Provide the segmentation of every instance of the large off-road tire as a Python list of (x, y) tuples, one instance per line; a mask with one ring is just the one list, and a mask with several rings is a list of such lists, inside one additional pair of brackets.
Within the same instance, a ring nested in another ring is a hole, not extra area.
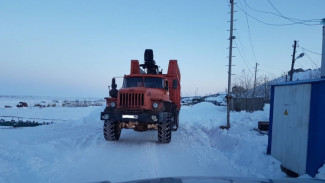
[(158, 142), (161, 143), (169, 143), (171, 140), (171, 131), (172, 127), (171, 122), (171, 114), (166, 114), (164, 118), (160, 123), (159, 121), (158, 128)]
[(176, 111), (174, 114), (174, 120), (173, 124), (172, 131), (177, 131), (179, 126), (179, 111)]
[(104, 123), (103, 131), (105, 139), (108, 141), (115, 141), (119, 140), (121, 132), (121, 127), (120, 129), (117, 122), (113, 122), (106, 120)]

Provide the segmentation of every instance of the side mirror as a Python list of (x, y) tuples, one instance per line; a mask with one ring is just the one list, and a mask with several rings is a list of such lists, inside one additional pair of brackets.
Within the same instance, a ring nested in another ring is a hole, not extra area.
[(118, 94), (118, 90), (116, 89), (117, 87), (115, 80), (115, 78), (112, 78), (112, 85), (111, 83), (112, 88), (109, 92), (109, 95), (113, 98), (117, 98)]
[(165, 90), (168, 90), (168, 81), (166, 81), (165, 84)]

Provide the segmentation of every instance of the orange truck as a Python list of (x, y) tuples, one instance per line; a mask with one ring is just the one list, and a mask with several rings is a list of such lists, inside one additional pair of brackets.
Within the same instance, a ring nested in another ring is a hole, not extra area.
[(162, 71), (159, 71), (158, 67), (153, 59), (153, 50), (149, 49), (146, 49), (144, 55), (145, 64), (139, 64), (139, 60), (131, 60), (131, 69), (130, 74), (124, 76), (123, 85), (121, 89), (117, 90), (117, 86), (115, 82), (115, 78), (112, 79), (111, 89), (109, 92), (110, 97), (106, 98), (106, 108), (101, 114), (101, 118), (104, 122), (103, 130), (104, 136), (107, 141), (115, 141), (119, 140), (122, 129), (133, 129), (137, 131), (158, 130), (158, 143), (170, 143), (172, 131), (177, 131), (179, 124), (179, 114), (181, 106), (180, 104), (181, 98), (180, 94), (181, 88), (180, 82), (181, 80), (181, 76), (177, 61), (178, 60), (170, 60), (167, 74), (163, 74)]

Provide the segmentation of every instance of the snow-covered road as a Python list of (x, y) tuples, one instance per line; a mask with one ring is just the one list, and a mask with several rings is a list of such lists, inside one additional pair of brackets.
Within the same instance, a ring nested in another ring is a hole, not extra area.
[[(180, 127), (178, 131), (172, 133), (172, 141), (168, 144), (157, 144), (157, 131), (137, 132), (130, 130), (123, 130), (119, 142), (106, 142), (102, 134), (102, 123), (99, 119), (99, 115), (104, 107), (70, 108), (59, 107), (42, 109), (34, 108), (19, 109), (15, 108), (10, 109), (0, 108), (0, 115), (10, 115), (14, 112), (27, 116), (32, 113), (38, 117), (49, 116), (68, 120), (49, 125), (30, 128), (20, 128), (0, 127), (0, 182), (85, 182), (109, 180), (114, 182), (138, 179), (175, 176), (220, 176), (243, 177), (276, 178), (282, 178), (286, 175), (279, 170), (280, 163), (270, 156), (266, 155), (267, 137), (251, 129), (257, 127), (257, 121), (268, 120), (268, 110), (251, 113), (241, 112), (232, 114), (232, 128), (228, 131), (219, 129), (219, 125), (224, 125), (226, 120), (225, 107), (215, 106), (210, 103), (202, 103), (194, 106), (183, 106), (180, 115)], [(69, 116), (72, 112), (76, 117)]]

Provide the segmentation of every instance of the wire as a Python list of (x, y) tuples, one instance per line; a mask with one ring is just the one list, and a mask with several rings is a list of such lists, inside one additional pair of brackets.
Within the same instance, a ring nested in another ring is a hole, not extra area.
[[(236, 32), (238, 36), (235, 38), (239, 41), (239, 45), (242, 50), (244, 57), (246, 61), (248, 60), (245, 52), (244, 47), (242, 43), (239, 34), (240, 36), (238, 29), (236, 28), (236, 24), (234, 24), (235, 29), (234, 29)], [(251, 66), (248, 62), (249, 67), (251, 67)]]
[(321, 54), (307, 49), (303, 47), (300, 48), (302, 49), (309, 52), (314, 54), (322, 56), (321, 55)]
[(249, 14), (241, 8), (238, 6), (239, 10), (240, 10), (245, 14), (255, 20), (261, 23), (266, 25), (277, 26), (284, 26), (293, 25), (296, 23), (281, 24), (276, 24), (264, 22), (260, 20)]
[[(269, 3), (278, 14), (278, 16), (288, 20), (294, 22), (301, 24), (308, 25), (313, 25), (311, 24), (307, 24), (303, 22), (312, 22), (316, 21), (320, 22), (321, 20), (322, 19), (306, 20), (301, 20), (287, 17), (282, 14), (273, 4), (270, 0), (267, 0)], [(275, 15), (277, 15), (276, 13)]]
[(269, 3), (278, 13), (280, 15), (283, 17), (283, 16), (280, 11), (276, 8), (270, 0), (267, 0)]
[[(315, 19), (305, 20), (293, 18), (290, 18), (286, 16), (283, 16), (280, 12), (280, 15), (272, 12), (259, 10), (256, 9), (251, 7), (247, 2), (246, 5), (249, 9), (250, 9), (257, 12), (262, 13), (269, 14), (283, 18), (287, 19), (287, 20), (299, 22), (302, 24), (304, 24), (309, 25), (305, 23), (308, 22), (317, 22), (317, 23), (321, 21), (323, 19)], [(276, 9), (276, 11), (278, 11), (270, 1), (268, 2), (270, 3), (272, 7)]]
[[(248, 31), (249, 37), (248, 35), (250, 43), (250, 47), (251, 47), (254, 58), (257, 63), (257, 61), (256, 56), (252, 40), (251, 36), (251, 32), (249, 23), (247, 14), (246, 15), (246, 19)], [(247, 13), (247, 11), (246, 4), (246, 0), (244, 0), (245, 4), (245, 7)], [(241, 6), (242, 6), (241, 2), (239, 1)]]
[(237, 49), (241, 57), (247, 68), (249, 72), (253, 75), (253, 74), (250, 68), (244, 58), (239, 48), (238, 47), (236, 40), (234, 40), (234, 42), (236, 46), (238, 49)]
[(317, 67), (315, 68), (319, 68), (319, 67), (309, 56), (304, 50), (306, 49), (302, 48), (301, 48), (303, 52), (311, 62), (313, 64)]
[(242, 9), (244, 8), (242, 8), (238, 6), (237, 6), (240, 11), (241, 11), (248, 16), (257, 21), (263, 24), (273, 26), (286, 26), (300, 24), (300, 25), (315, 26), (320, 24), (307, 24), (300, 22), (287, 23), (283, 24), (278, 24), (265, 22), (247, 13), (248, 12)]

